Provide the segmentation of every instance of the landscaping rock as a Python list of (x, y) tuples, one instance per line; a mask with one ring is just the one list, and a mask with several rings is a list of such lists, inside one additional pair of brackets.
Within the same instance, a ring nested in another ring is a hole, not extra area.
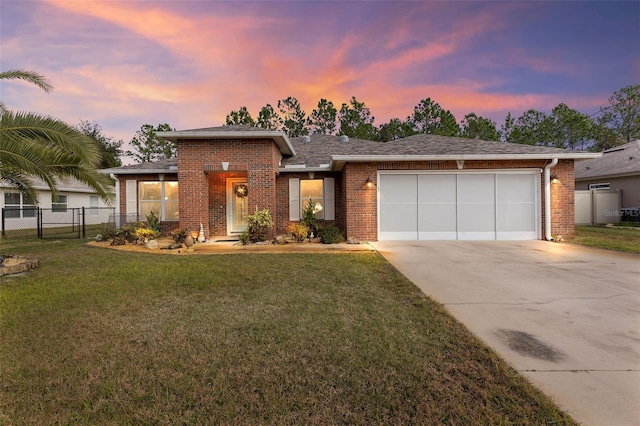
[(184, 241), (185, 246), (188, 248), (194, 245), (194, 239), (190, 235), (186, 237)]
[(145, 247), (149, 249), (158, 249), (158, 242), (155, 240), (150, 240), (146, 242), (145, 243)]
[(280, 245), (285, 244), (289, 241), (287, 241), (287, 237), (283, 235), (279, 235), (275, 237), (273, 243), (277, 245)]
[(4, 265), (0, 267), (0, 276), (18, 274), (29, 271), (31, 269), (37, 268), (40, 262), (36, 259), (28, 258), (24, 258), (16, 256), (5, 256)]
[(103, 234), (99, 234), (95, 237), (95, 241), (98, 242), (104, 241), (104, 239), (102, 235)]
[(357, 245), (355, 244), (360, 244), (360, 242), (357, 238), (353, 237), (348, 237), (346, 241), (347, 244), (352, 244)]

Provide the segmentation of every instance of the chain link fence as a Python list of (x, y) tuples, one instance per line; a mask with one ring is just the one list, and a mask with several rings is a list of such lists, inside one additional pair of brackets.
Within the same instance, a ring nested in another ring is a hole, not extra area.
[(22, 208), (4, 207), (1, 212), (1, 230), (2, 238), (24, 238), (28, 237), (47, 238), (92, 238), (110, 228), (121, 228), (121, 216), (116, 216), (114, 207), (51, 208), (47, 209), (35, 207)]

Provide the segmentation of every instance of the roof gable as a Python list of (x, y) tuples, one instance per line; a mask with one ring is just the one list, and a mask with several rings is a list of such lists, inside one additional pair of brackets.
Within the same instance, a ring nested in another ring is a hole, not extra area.
[(276, 144), (283, 155), (295, 155), (296, 153), (286, 133), (281, 131), (265, 129), (252, 126), (242, 125), (226, 125), (221, 126), (188, 130), (159, 132), (155, 132), (158, 137), (178, 143), (182, 141), (197, 139), (217, 140), (220, 139), (239, 139), (272, 140)]

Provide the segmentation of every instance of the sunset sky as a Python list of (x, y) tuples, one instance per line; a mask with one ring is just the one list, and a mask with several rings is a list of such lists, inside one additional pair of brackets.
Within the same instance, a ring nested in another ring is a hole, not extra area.
[(353, 95), (368, 105), (378, 126), (394, 117), (405, 119), (421, 99), (430, 97), (454, 114), (459, 122), (469, 111), (492, 118), (500, 127), (508, 111), (517, 117), (530, 107), (548, 112), (561, 101), (589, 115), (597, 111), (617, 89), (640, 82), (640, 2), (384, 2), (364, 1), (342, 2), (306, 1), (272, 2), (154, 1), (0, 1), (0, 70), (23, 68), (43, 73), (55, 87), (51, 95), (20, 81), (2, 82), (0, 97), (10, 109), (36, 111), (76, 124), (82, 119), (99, 123), (106, 134), (128, 142), (141, 125), (167, 122), (177, 130), (222, 125), (227, 112), (246, 105), (254, 117), (262, 106), (290, 96), (297, 97), (309, 115), (320, 98), (328, 98), (338, 107)]

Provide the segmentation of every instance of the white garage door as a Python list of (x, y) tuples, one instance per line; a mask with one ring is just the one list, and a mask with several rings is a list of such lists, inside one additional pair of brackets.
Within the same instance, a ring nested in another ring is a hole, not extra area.
[(490, 171), (486, 172), (405, 173), (399, 172), (381, 172), (378, 179), (379, 199), (379, 240), (526, 240), (539, 238), (539, 174), (535, 171)]

